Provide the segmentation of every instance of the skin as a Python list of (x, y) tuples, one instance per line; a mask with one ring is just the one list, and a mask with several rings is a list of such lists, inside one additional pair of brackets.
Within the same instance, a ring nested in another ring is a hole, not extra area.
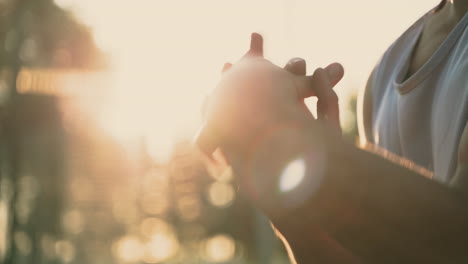
[[(468, 241), (468, 210), (466, 210), (468, 187), (468, 126), (466, 126), (458, 147), (459, 151), (456, 174), (447, 186), (430, 179), (410, 164), (402, 165), (374, 153), (360, 149), (343, 141), (339, 133), (329, 124), (336, 119), (331, 111), (337, 110), (337, 101), (332, 95), (333, 84), (328, 73), (322, 69), (316, 72), (315, 82), (309, 82), (310, 95), (316, 96), (325, 103), (319, 107), (321, 119), (317, 119), (304, 109), (301, 96), (295, 85), (280, 84), (279, 79), (266, 89), (247, 85), (236, 87), (233, 99), (220, 92), (211, 103), (210, 113), (223, 113), (221, 119), (232, 129), (217, 132), (217, 144), (238, 176), (242, 191), (255, 205), (266, 213), (287, 246), (293, 261), (300, 263), (468, 263), (466, 248)], [(292, 206), (286, 202), (289, 196), (278, 193), (275, 187), (283, 169), (293, 157), (303, 157), (307, 168), (324, 167), (316, 173), (307, 172), (306, 178), (318, 177), (320, 183), (303, 202)], [(456, 23), (452, 23), (452, 27), (437, 27), (444, 21), (458, 21), (466, 12), (467, 1), (447, 1), (427, 25), (413, 58), (412, 71), (416, 71), (435, 50), (426, 47), (432, 38), (439, 39), (447, 35)], [(365, 138), (370, 135), (372, 86), (370, 82), (362, 97), (361, 130)], [(297, 79), (304, 69), (295, 74), (287, 66), (285, 70), (262, 62), (265, 72)], [(242, 105), (243, 115), (216, 107), (216, 100), (220, 106), (228, 105), (231, 100)], [(231, 70), (241, 76), (247, 76), (251, 70), (233, 65), (223, 78), (228, 78)], [(264, 122), (247, 123), (252, 114), (260, 116)], [(314, 164), (314, 157), (321, 157), (321, 162)], [(270, 108), (261, 108), (257, 105), (275, 105)]]
[[(263, 58), (263, 38), (258, 34), (252, 33), (250, 49), (234, 67), (232, 63), (226, 63), (222, 68), (223, 79), (232, 79), (228, 81), (222, 80), (211, 96), (210, 100), (205, 104), (204, 109), (207, 121), (197, 137), (197, 143), (203, 152), (210, 156), (221, 143), (227, 144), (229, 140), (222, 138), (223, 130), (237, 131), (238, 137), (244, 137), (228, 144), (241, 146), (251, 144), (247, 139), (253, 135), (244, 135), (256, 130), (256, 128), (244, 129), (247, 124), (256, 125), (261, 119), (260, 115), (256, 116), (254, 122), (244, 123), (241, 129), (230, 126), (227, 122), (226, 112), (235, 113), (232, 109), (239, 108), (239, 102), (251, 97), (249, 90), (243, 91), (239, 89), (235, 90), (229, 88), (231, 80), (242, 77), (242, 72), (247, 73), (257, 71), (256, 75), (261, 76), (264, 71), (274, 71), (272, 83), (283, 82), (284, 79), (288, 79), (295, 84), (289, 91), (271, 90), (278, 93), (264, 93), (264, 97), (276, 102), (273, 108), (278, 108), (289, 103), (299, 103), (302, 112), (309, 116), (311, 115), (304, 103), (303, 99), (308, 97), (315, 96), (319, 98), (317, 111), (320, 119), (333, 129), (336, 133), (341, 134), (338, 106), (338, 97), (332, 88), (340, 81), (344, 74), (343, 67), (337, 63), (333, 63), (324, 68), (319, 68), (310, 76), (306, 76), (306, 64), (304, 60), (299, 58), (292, 58), (282, 70)], [(262, 113), (258, 107), (254, 106), (249, 110), (253, 113)], [(271, 113), (282, 111), (270, 108)], [(268, 126), (271, 122), (267, 122), (262, 126)], [(260, 95), (256, 94), (253, 99), (257, 99)], [(239, 115), (230, 118), (239, 119)], [(290, 94), (293, 90), (297, 94)], [(232, 78), (235, 73), (238, 77)]]
[(450, 32), (465, 14), (468, 10), (468, 1), (464, 0), (451, 0), (445, 2), (441, 8), (431, 15), (424, 27), (423, 32), (417, 46), (410, 65), (408, 75), (414, 74), (429, 58), (442, 43)]

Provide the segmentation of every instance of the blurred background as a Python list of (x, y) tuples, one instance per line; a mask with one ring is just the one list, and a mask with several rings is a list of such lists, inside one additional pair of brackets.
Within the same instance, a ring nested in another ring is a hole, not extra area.
[[(309, 73), (332, 62), (341, 62), (345, 68), (345, 77), (336, 89), (341, 99), (341, 111), (345, 137), (352, 142), (356, 141), (356, 93), (364, 84), (371, 70), (387, 47), (415, 20), (437, 4), (436, 0), (391, 1), (247, 0), (172, 0), (0, 0), (0, 263), (288, 263), (283, 247), (273, 234), (266, 218), (239, 195), (229, 168), (208, 166), (190, 143), (201, 122), (201, 104), (217, 82), (223, 63), (236, 61), (248, 49), (250, 32), (259, 32), (265, 37), (265, 56), (278, 65), (284, 65), (290, 57), (306, 58)], [(311, 98), (307, 103), (314, 112), (315, 101)]]

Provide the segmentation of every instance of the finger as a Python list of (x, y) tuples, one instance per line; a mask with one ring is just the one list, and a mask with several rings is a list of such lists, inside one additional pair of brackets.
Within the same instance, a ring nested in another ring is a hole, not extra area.
[(263, 57), (263, 38), (260, 34), (256, 33), (252, 33), (251, 35), (250, 48), (248, 52), (243, 56), (245, 57)]
[(341, 134), (341, 130), (339, 114), (339, 110), (338, 97), (336, 93), (332, 89), (333, 85), (332, 81), (329, 76), (328, 72), (324, 69), (319, 68), (314, 72), (315, 80), (315, 89), (316, 95), (318, 99), (317, 106), (317, 116), (319, 120), (322, 120), (336, 131)]
[(329, 65), (325, 68), (325, 70), (329, 77), (330, 83), (331, 83), (333, 87), (343, 78), (344, 74), (344, 69), (342, 65), (338, 63), (333, 63)]
[(292, 73), (296, 75), (305, 75), (306, 73), (306, 63), (304, 59), (300, 58), (293, 58), (288, 61), (289, 62), (285, 65), (284, 69), (287, 71)]
[(257, 56), (263, 56), (263, 39), (261, 35), (257, 33), (252, 33), (251, 36), (250, 51), (252, 55)]
[(331, 90), (342, 78), (344, 75), (344, 70), (340, 63), (332, 63), (324, 69), (320, 68), (315, 71), (313, 75), (301, 77), (297, 78), (297, 87), (299, 98), (307, 98), (312, 96), (316, 96), (318, 97), (324, 94), (327, 94), (323, 86), (324, 82), (324, 77), (326, 77), (326, 87)]
[(334, 130), (341, 135), (342, 131), (341, 128), (339, 110), (339, 102), (338, 97), (335, 91), (331, 90), (331, 92), (326, 99), (323, 98), (318, 100), (317, 105), (317, 115), (319, 120), (323, 120), (327, 124)]
[(329, 77), (328, 74), (325, 69), (321, 68), (318, 68), (311, 77), (311, 81), (309, 89), (314, 90), (316, 96), (317, 96), (318, 100), (322, 100), (326, 103), (328, 97), (333, 87)]
[(232, 64), (230, 63), (226, 63), (223, 65), (222, 72), (223, 73), (224, 73), (229, 70), (232, 66)]
[(310, 76), (296, 76), (296, 87), (298, 95), (300, 99), (307, 98), (313, 96), (323, 96), (325, 88), (331, 89), (332, 88), (328, 78), (327, 74), (323, 68), (319, 68)]
[(332, 91), (332, 93), (330, 96), (328, 100), (327, 111), (327, 118), (328, 122), (327, 122), (340, 136), (342, 133), (339, 109), (339, 100), (337, 95), (336, 92)]

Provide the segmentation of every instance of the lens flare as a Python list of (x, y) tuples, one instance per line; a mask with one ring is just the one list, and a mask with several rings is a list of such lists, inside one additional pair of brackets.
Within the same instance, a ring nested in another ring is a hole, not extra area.
[(304, 179), (305, 175), (306, 168), (305, 167), (305, 163), (303, 159), (296, 159), (289, 163), (287, 167), (285, 168), (280, 177), (279, 187), (281, 192), (288, 192), (294, 189), (299, 186)]

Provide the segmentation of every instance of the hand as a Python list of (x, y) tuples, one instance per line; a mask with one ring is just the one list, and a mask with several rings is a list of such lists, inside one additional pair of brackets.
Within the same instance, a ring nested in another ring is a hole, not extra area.
[[(290, 154), (296, 151), (297, 147), (314, 151), (315, 147), (309, 148), (310, 143), (287, 140), (298, 136), (297, 130), (282, 129), (308, 123), (313, 127), (317, 122), (305, 105), (304, 98), (312, 96), (318, 96), (318, 119), (336, 133), (341, 134), (339, 122), (338, 103), (336, 93), (331, 89), (343, 77), (343, 70), (340, 64), (332, 64), (323, 69), (317, 69), (312, 76), (306, 76), (306, 62), (301, 59), (291, 59), (283, 69), (274, 65), (263, 58), (263, 48), (261, 36), (253, 34), (249, 52), (236, 64), (225, 64), (221, 81), (213, 93), (206, 109), (207, 122), (198, 138), (198, 144), (210, 154), (216, 148), (220, 148), (237, 175), (241, 190), (261, 209), (266, 213), (284, 236), (291, 242), (296, 254), (301, 254), (303, 245), (307, 248), (315, 243), (315, 247), (319, 249), (330, 246), (320, 238), (307, 238), (303, 244), (304, 237), (300, 235), (304, 230), (303, 222), (293, 223), (291, 219), (297, 218), (297, 214), (290, 213), (271, 191), (278, 181), (270, 177), (287, 165)], [(306, 191), (301, 190), (292, 200), (304, 201), (308, 198), (302, 194), (313, 194), (314, 184), (304, 184)], [(286, 147), (277, 148), (279, 155), (270, 155), (272, 148), (270, 142), (286, 141)], [(315, 225), (307, 226), (307, 231), (315, 235), (320, 234), (321, 230)], [(258, 170), (250, 168), (249, 164), (261, 168), (258, 174), (252, 172), (249, 178), (249, 172)], [(320, 160), (309, 163), (320, 165)], [(270, 148), (263, 148), (266, 144)], [(283, 217), (285, 214), (292, 217)]]
[[(323, 120), (333, 129), (339, 134), (342, 132), (340, 123), (338, 99), (336, 92), (328, 87), (322, 86), (314, 87), (318, 99), (317, 108), (318, 119)], [(320, 68), (315, 70), (314, 75), (319, 74), (318, 71), (324, 70), (328, 77), (330, 82), (330, 86), (333, 87), (340, 81), (344, 74), (343, 67), (338, 63), (333, 63), (322, 69)], [(289, 60), (284, 69), (296, 75), (305, 76), (306, 74), (306, 61), (300, 58), (294, 58)]]
[[(338, 133), (342, 133), (339, 123), (338, 101), (336, 93), (331, 89), (343, 76), (343, 69), (339, 63), (331, 64), (324, 69), (318, 68), (312, 76), (305, 76), (306, 70), (305, 60), (299, 59), (293, 59), (289, 61), (284, 70), (280, 69), (263, 58), (263, 38), (257, 34), (252, 34), (251, 47), (244, 57), (236, 65), (234, 70), (230, 70), (234, 65), (226, 63), (223, 68), (223, 79), (211, 98), (209, 106), (211, 110), (207, 111), (209, 116), (207, 124), (198, 137), (197, 142), (205, 153), (210, 154), (223, 142), (238, 147), (248, 144), (255, 132), (267, 127), (273, 123), (277, 125), (284, 123), (279, 120), (273, 121), (270, 117), (276, 117), (285, 120), (281, 114), (291, 113), (298, 110), (310, 120), (314, 119), (303, 102), (304, 98), (311, 96), (318, 96), (318, 119), (324, 121)], [(260, 87), (259, 82), (255, 83), (255, 77), (258, 81), (262, 75), (265, 84), (269, 82), (275, 84), (275, 87), (288, 87), (285, 89), (277, 89), (273, 88), (271, 93), (264, 89), (265, 95), (258, 94), (261, 89), (219, 89), (223, 86), (227, 87), (229, 83), (226, 79), (232, 80), (236, 78), (241, 79), (239, 75), (250, 76), (250, 85), (256, 85)], [(232, 127), (234, 117), (240, 118), (242, 126)], [(228, 134), (235, 133), (234, 137), (226, 136), (222, 139), (225, 130)], [(261, 102), (268, 102), (270, 108), (260, 106)], [(233, 75), (238, 76), (233, 79)], [(244, 114), (244, 119), (240, 115)], [(298, 117), (299, 115), (291, 114)]]

